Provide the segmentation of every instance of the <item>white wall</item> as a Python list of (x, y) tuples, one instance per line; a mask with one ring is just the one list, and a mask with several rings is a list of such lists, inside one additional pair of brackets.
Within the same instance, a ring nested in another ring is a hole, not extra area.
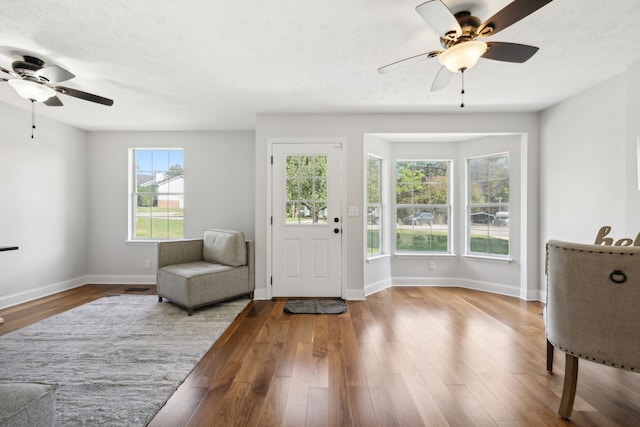
[(556, 239), (584, 243), (593, 243), (598, 229), (604, 225), (612, 226), (615, 234), (621, 237), (626, 232), (625, 227), (626, 208), (625, 203), (626, 188), (625, 179), (626, 171), (625, 162), (625, 78), (620, 75), (544, 111), (541, 116), (541, 166), (540, 175), (542, 200), (541, 209), (543, 243), (550, 239)]
[(640, 62), (639, 62), (628, 68), (624, 76), (625, 80), (624, 91), (626, 98), (625, 107), (626, 105), (626, 134), (625, 141), (626, 147), (625, 151), (626, 161), (626, 191), (625, 195), (626, 207), (626, 222), (625, 233), (622, 237), (628, 237), (633, 238), (640, 233), (640, 167), (638, 160), (638, 153), (640, 142), (640, 78)]
[(541, 208), (541, 242), (556, 239), (589, 244), (593, 242), (600, 227), (606, 225), (613, 227), (610, 235), (615, 241), (622, 238), (635, 238), (640, 231), (640, 192), (638, 188), (637, 139), (640, 135), (640, 83), (637, 78), (640, 72), (640, 63), (636, 63), (619, 75), (583, 92), (544, 111), (541, 115), (541, 161), (540, 176), (542, 201)]
[[(364, 134), (375, 133), (518, 133), (524, 135), (522, 141), (524, 162), (522, 169), (527, 178), (525, 183), (527, 212), (523, 212), (523, 221), (528, 221), (521, 251), (522, 260), (519, 296), (527, 299), (538, 298), (539, 271), (537, 267), (540, 261), (538, 227), (538, 181), (535, 177), (538, 166), (538, 114), (380, 114), (280, 115), (272, 114), (258, 115), (256, 131), (256, 221), (255, 225), (256, 239), (256, 297), (267, 297), (266, 286), (269, 270), (267, 263), (267, 236), (270, 231), (267, 208), (267, 181), (269, 177), (268, 141), (272, 138), (299, 139), (322, 138), (344, 138), (346, 152), (344, 206), (363, 206), (364, 200)], [(365, 297), (364, 278), (365, 261), (363, 224), (366, 219), (361, 215), (354, 217), (343, 216), (344, 235), (346, 239), (346, 263), (343, 267), (346, 283), (346, 298), (356, 299)]]
[(0, 307), (5, 307), (46, 295), (85, 283), (87, 272), (88, 235), (87, 208), (87, 164), (86, 133), (80, 130), (37, 115), (38, 108), (46, 108), (37, 103), (35, 138), (31, 139), (31, 112), (0, 103), (0, 161), (2, 168), (0, 183), (0, 246), (20, 246), (18, 251), (0, 252)]
[[(130, 148), (184, 148), (185, 202), (185, 238), (200, 238), (207, 228), (221, 228), (242, 230), (247, 238), (254, 239), (254, 146), (255, 136), (253, 132), (91, 132), (89, 136), (88, 150), (89, 166), (89, 243), (90, 255), (88, 265), (90, 283), (155, 283), (157, 252), (155, 243), (127, 242), (128, 198), (128, 152)], [(151, 260), (151, 269), (145, 269), (145, 260)]]

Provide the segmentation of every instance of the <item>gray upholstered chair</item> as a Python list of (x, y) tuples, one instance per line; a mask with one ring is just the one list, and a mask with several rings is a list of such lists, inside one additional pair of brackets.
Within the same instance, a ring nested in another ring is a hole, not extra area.
[(545, 311), (545, 320), (547, 344), (547, 371), (552, 372), (554, 347), (566, 353), (565, 377), (559, 411), (561, 418), (570, 418), (576, 390), (579, 358), (631, 371), (638, 371), (640, 367), (640, 294), (640, 247), (601, 246), (570, 243), (551, 240), (547, 244), (547, 299)]
[(245, 295), (252, 298), (255, 287), (254, 256), (254, 241), (246, 241), (242, 232), (226, 230), (206, 230), (203, 239), (164, 241), (158, 243), (157, 294), (161, 303), (164, 298), (187, 309), (189, 315), (193, 314), (193, 309), (217, 302)]

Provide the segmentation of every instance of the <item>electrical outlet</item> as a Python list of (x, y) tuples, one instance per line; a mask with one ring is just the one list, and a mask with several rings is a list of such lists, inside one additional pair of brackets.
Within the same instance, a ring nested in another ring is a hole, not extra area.
[(151, 268), (151, 264), (150, 260), (145, 260), (145, 267), (146, 269), (150, 269)]
[(431, 271), (435, 271), (435, 261), (429, 261), (428, 264), (428, 270)]

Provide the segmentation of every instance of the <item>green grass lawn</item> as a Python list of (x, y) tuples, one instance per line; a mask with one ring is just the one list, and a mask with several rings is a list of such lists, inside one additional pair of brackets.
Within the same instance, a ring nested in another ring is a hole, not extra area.
[(476, 236), (472, 235), (471, 238), (471, 249), (470, 247), (472, 253), (486, 254), (499, 255), (509, 255), (509, 241), (505, 239), (492, 238), (488, 238), (485, 236)]
[(136, 238), (142, 239), (175, 238), (182, 238), (184, 234), (183, 227), (184, 222), (182, 218), (178, 219), (159, 218), (137, 217), (136, 220)]
[(397, 230), (396, 237), (396, 247), (398, 251), (409, 252), (430, 252), (447, 253), (447, 242), (448, 240), (447, 233), (437, 231), (433, 232), (425, 231)]
[(368, 254), (380, 253), (381, 250), (380, 245), (380, 230), (379, 229), (375, 230), (368, 230), (367, 245), (368, 245), (367, 250)]
[[(407, 252), (422, 252), (447, 253), (447, 232), (435, 231), (414, 232), (411, 230), (397, 230), (397, 235), (396, 247), (398, 251)], [(471, 235), (471, 252), (482, 254), (505, 255), (509, 255), (509, 241), (504, 239), (494, 238), (488, 238), (485, 236)]]

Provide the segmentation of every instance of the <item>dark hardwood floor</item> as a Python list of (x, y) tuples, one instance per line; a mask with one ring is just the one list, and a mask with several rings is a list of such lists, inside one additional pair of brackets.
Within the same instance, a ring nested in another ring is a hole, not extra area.
[[(348, 312), (340, 315), (291, 315), (283, 312), (284, 300), (252, 302), (206, 355), (149, 424), (153, 426), (519, 426), (640, 426), (640, 375), (580, 360), (576, 401), (571, 421), (564, 421), (557, 416), (564, 369), (564, 354), (556, 350), (554, 374), (547, 374), (542, 304), (475, 291), (452, 288), (401, 287), (386, 290), (370, 296), (364, 301), (348, 301)], [(0, 328), (2, 334), (110, 293), (124, 292), (127, 287), (90, 285), (0, 311), (6, 322)]]

